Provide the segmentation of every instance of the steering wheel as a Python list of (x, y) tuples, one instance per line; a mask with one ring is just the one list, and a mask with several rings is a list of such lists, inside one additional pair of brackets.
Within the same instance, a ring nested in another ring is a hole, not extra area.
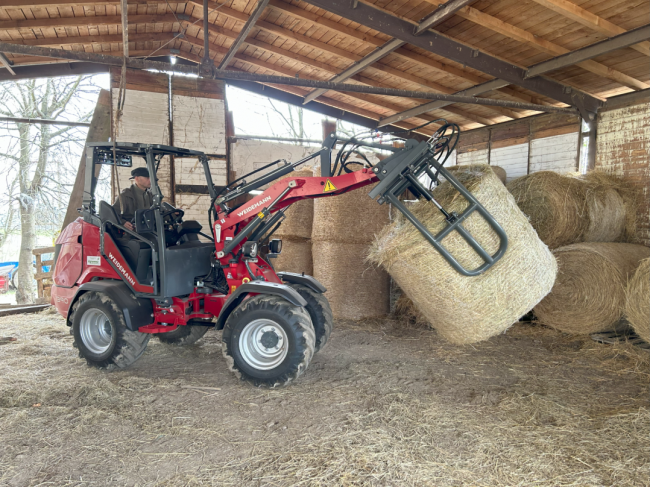
[(176, 223), (180, 222), (180, 221), (184, 215), (184, 211), (179, 209), (174, 208), (170, 210), (162, 212), (161, 215), (163, 219), (170, 217), (171, 223)]

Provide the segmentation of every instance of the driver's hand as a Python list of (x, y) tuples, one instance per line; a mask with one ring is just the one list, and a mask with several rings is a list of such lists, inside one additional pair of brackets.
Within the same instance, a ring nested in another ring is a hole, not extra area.
[(134, 227), (132, 223), (130, 222), (125, 222), (124, 225), (124, 227), (131, 231), (134, 231)]

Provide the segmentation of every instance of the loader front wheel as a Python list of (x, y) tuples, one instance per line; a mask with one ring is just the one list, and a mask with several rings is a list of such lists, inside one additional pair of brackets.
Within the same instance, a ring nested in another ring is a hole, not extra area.
[(316, 292), (303, 284), (290, 283), (289, 285), (297, 291), (307, 302), (306, 308), (310, 316), (314, 328), (316, 341), (315, 346), (315, 352), (319, 351), (324, 347), (328, 340), (333, 329), (333, 314), (329, 303), (324, 294)]
[(89, 292), (82, 295), (73, 307), (71, 320), (72, 324), (71, 331), (74, 338), (74, 345), (79, 351), (80, 356), (85, 359), (89, 365), (104, 369), (123, 368), (135, 362), (143, 354), (151, 335), (129, 330), (126, 325), (122, 311), (111, 298), (101, 293)]
[(315, 333), (309, 314), (304, 308), (293, 305), (281, 297), (270, 295), (259, 295), (243, 301), (229, 316), (224, 327), (222, 337), (222, 351), (230, 368), (240, 379), (262, 387), (274, 387), (285, 386), (296, 379), (305, 372), (314, 354), (315, 342)]

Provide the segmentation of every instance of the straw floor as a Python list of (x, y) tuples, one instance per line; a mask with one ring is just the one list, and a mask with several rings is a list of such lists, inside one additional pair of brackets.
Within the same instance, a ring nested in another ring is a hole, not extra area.
[(12, 336), (18, 340), (0, 344), (0, 486), (66, 485), (209, 486), (366, 486), (579, 486), (602, 485), (641, 486), (650, 484), (650, 405), (648, 401), (648, 353), (622, 346), (600, 345), (587, 338), (570, 338), (549, 329), (518, 324), (505, 334), (472, 346), (457, 347), (444, 342), (430, 329), (403, 329), (393, 321), (338, 322), (328, 346), (316, 356), (306, 374), (293, 386), (279, 390), (262, 390), (242, 385), (227, 370), (220, 351), (219, 332), (209, 332), (199, 345), (185, 348), (167, 347), (153, 339), (143, 357), (130, 369), (108, 373), (89, 368), (74, 354), (64, 321), (53, 313), (0, 318), (0, 337)]

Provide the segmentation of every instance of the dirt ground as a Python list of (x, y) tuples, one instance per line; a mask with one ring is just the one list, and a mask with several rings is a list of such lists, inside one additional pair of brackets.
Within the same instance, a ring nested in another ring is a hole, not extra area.
[(199, 344), (185, 348), (165, 346), (153, 338), (144, 356), (130, 369), (108, 373), (88, 367), (76, 354), (63, 319), (53, 313), (44, 313), (0, 318), (0, 337), (13, 336), (17, 341), (0, 343), (0, 486), (68, 485), (183, 486), (375, 485), (380, 486), (527, 486), (650, 485), (650, 451), (649, 354), (629, 345), (602, 345), (586, 337), (570, 337), (536, 325), (518, 324), (503, 335), (473, 346), (455, 347), (441, 340), (433, 330), (407, 327), (393, 320), (338, 324), (327, 347), (316, 356), (305, 376), (289, 387), (278, 390), (257, 389), (238, 381), (226, 368), (220, 347), (220, 332), (209, 332)]

